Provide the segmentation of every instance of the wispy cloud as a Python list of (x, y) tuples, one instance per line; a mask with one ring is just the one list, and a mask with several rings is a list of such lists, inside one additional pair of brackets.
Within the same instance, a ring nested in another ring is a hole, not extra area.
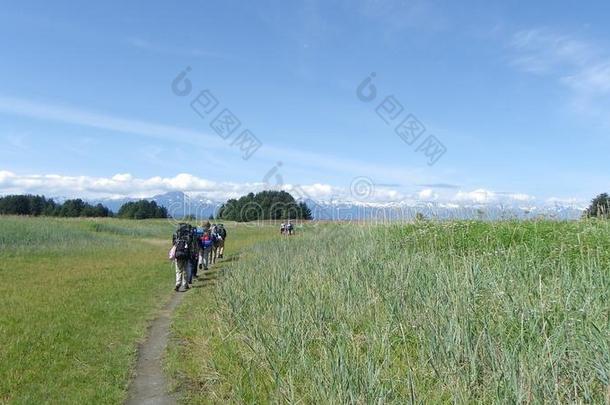
[(527, 72), (545, 74), (559, 74), (586, 66), (599, 56), (599, 52), (593, 44), (567, 35), (557, 33), (547, 29), (540, 28), (520, 31), (514, 34), (509, 44), (515, 51), (512, 61), (513, 65)]
[(193, 137), (209, 142), (215, 147), (225, 147), (224, 142), (208, 134), (181, 127), (165, 125), (93, 112), (69, 106), (33, 101), (18, 98), (0, 96), (0, 113), (23, 116), (30, 118), (53, 121), (113, 131), (125, 134), (129, 134), (165, 140), (173, 140), (177, 136), (187, 140)]
[[(235, 154), (235, 149), (227, 142), (212, 134), (183, 127), (167, 125), (95, 112), (69, 106), (28, 100), (0, 95), (0, 113), (22, 116), (35, 119), (45, 120), (106, 130), (121, 134), (127, 134), (169, 142), (174, 144), (176, 139), (180, 139), (182, 144), (189, 145), (195, 148), (201, 148), (204, 144), (206, 150), (213, 150)], [(317, 170), (322, 173), (329, 171), (347, 174), (351, 176), (375, 173), (375, 180), (381, 182), (396, 182), (410, 179), (414, 182), (424, 182), (437, 180), (425, 172), (425, 168), (408, 168), (361, 161), (334, 155), (278, 146), (265, 142), (256, 155), (269, 165), (288, 157), (291, 165), (310, 170)], [(262, 179), (267, 169), (260, 174)]]
[(28, 135), (24, 133), (10, 133), (2, 137), (4, 145), (12, 149), (20, 151), (26, 150), (28, 147)]
[(510, 42), (513, 53), (511, 62), (513, 66), (525, 72), (552, 77), (567, 88), (571, 93), (570, 107), (576, 112), (602, 119), (610, 126), (610, 115), (606, 112), (610, 106), (610, 54), (592, 40), (586, 40), (573, 35), (556, 32), (546, 28), (533, 29), (520, 31), (514, 34)]
[(608, 60), (600, 62), (584, 68), (572, 75), (563, 78), (563, 81), (570, 86), (577, 92), (593, 95), (606, 95), (610, 94), (610, 57)]
[(201, 57), (224, 58), (228, 55), (222, 54), (197, 48), (187, 48), (171, 46), (154, 42), (138, 37), (130, 37), (126, 39), (127, 44), (134, 48), (135, 48), (163, 55), (170, 55), (190, 57)]

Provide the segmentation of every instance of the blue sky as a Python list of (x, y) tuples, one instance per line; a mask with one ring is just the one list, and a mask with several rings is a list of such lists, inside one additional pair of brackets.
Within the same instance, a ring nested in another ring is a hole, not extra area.
[[(383, 201), (406, 199), (489, 202), (507, 200), (522, 202), (584, 201), (610, 188), (606, 145), (610, 136), (610, 32), (607, 22), (610, 6), (607, 2), (588, 2), (586, 6), (570, 2), (448, 2), (352, 0), (342, 1), (184, 2), (180, 5), (163, 2), (94, 2), (77, 8), (73, 2), (6, 2), (0, 12), (0, 193), (24, 192), (91, 197), (145, 196), (172, 190), (200, 192), (219, 199), (266, 187), (265, 181), (280, 182), (270, 171), (280, 161), (278, 173), (285, 188), (299, 185), (315, 198), (346, 196), (354, 182), (364, 179), (375, 186), (374, 198)], [(425, 133), (411, 146), (393, 132), (397, 121), (386, 124), (375, 111), (388, 95), (405, 107), (397, 120), (411, 113), (425, 126)], [(242, 124), (228, 140), (222, 139), (209, 124), (224, 107), (232, 111)], [(220, 103), (210, 116), (201, 119), (189, 105), (202, 90), (209, 90)], [(233, 141), (246, 128), (263, 144), (247, 161)], [(447, 150), (432, 166), (418, 146), (432, 134)], [(357, 86), (373, 72), (377, 98), (365, 103), (356, 96)], [(192, 92), (179, 97), (172, 92), (172, 81), (188, 66)]]

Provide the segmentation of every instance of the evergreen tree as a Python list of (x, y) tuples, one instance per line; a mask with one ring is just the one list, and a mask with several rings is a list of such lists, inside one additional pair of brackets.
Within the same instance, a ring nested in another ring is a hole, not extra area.
[(311, 210), (306, 204), (305, 202), (300, 202), (299, 204), (299, 208), (301, 216), (301, 219), (308, 220), (312, 220), (313, 218)]
[(109, 209), (100, 204), (94, 206), (85, 202), (81, 199), (68, 200), (63, 204), (57, 204), (52, 199), (48, 199), (43, 196), (23, 195), (8, 195), (10, 196), (0, 197), (0, 215), (62, 216), (63, 217), (77, 217), (81, 216), (92, 217), (105, 217), (113, 215)]
[(591, 202), (591, 203), (584, 213), (584, 216), (591, 218), (592, 217), (604, 218), (606, 219), (610, 218), (610, 196), (606, 193), (602, 193), (595, 197)]
[(129, 202), (123, 205), (119, 210), (117, 216), (121, 218), (136, 219), (161, 218), (167, 218), (168, 214), (166, 208), (158, 205), (155, 201), (141, 200), (136, 202)]
[(82, 215), (85, 208), (85, 202), (81, 199), (75, 199), (71, 200), (66, 200), (62, 205), (59, 215), (63, 217), (78, 217)]
[(238, 199), (231, 199), (221, 206), (216, 218), (241, 222), (271, 219), (275, 220), (290, 219), (312, 219), (311, 211), (304, 202), (297, 202), (290, 194), (285, 191), (263, 191), (256, 194), (250, 193)]

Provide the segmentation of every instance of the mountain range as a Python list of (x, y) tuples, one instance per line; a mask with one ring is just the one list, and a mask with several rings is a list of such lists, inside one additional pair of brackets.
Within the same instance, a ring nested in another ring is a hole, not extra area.
[[(390, 221), (394, 220), (415, 218), (418, 214), (427, 218), (444, 220), (453, 219), (483, 219), (488, 220), (549, 218), (562, 220), (575, 219), (580, 217), (584, 208), (576, 204), (563, 203), (543, 204), (536, 204), (531, 202), (527, 204), (509, 203), (470, 204), (460, 203), (460, 204), (411, 200), (383, 203), (376, 203), (344, 200), (326, 201), (317, 201), (309, 198), (299, 200), (306, 203), (312, 211), (315, 220), (339, 220), (343, 221), (356, 220)], [(224, 201), (213, 201), (200, 194), (189, 195), (178, 191), (157, 195), (147, 199), (167, 208), (170, 215), (176, 218), (192, 215), (199, 219), (205, 219), (215, 215)], [(121, 199), (101, 199), (88, 201), (95, 204), (100, 203), (116, 213), (124, 203), (140, 200), (131, 198)]]

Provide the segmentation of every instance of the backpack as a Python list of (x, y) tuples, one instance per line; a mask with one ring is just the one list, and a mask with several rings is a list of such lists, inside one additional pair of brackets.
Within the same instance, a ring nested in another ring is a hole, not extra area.
[(205, 233), (201, 239), (200, 238), (202, 247), (207, 248), (212, 246), (214, 241), (212, 235), (209, 233)]
[(204, 228), (200, 227), (196, 227), (198, 228), (194, 228), (193, 232), (194, 232), (195, 237), (198, 239), (202, 237), (204, 233)]
[(176, 244), (176, 241), (180, 239), (189, 240), (191, 237), (193, 233), (193, 228), (190, 224), (184, 223), (180, 223), (177, 228), (173, 235), (173, 244)]
[(227, 235), (226, 228), (225, 230), (224, 226), (220, 226), (219, 229), (219, 234), (223, 240), (226, 238), (226, 233)]
[(191, 241), (193, 233), (193, 227), (189, 224), (184, 223), (180, 223), (173, 236), (173, 244), (175, 247), (174, 258), (177, 260), (184, 260), (188, 259), (191, 255)]
[(189, 258), (190, 256), (190, 245), (188, 240), (184, 239), (178, 239), (175, 245), (176, 249), (175, 250), (174, 256), (176, 260), (185, 260)]

